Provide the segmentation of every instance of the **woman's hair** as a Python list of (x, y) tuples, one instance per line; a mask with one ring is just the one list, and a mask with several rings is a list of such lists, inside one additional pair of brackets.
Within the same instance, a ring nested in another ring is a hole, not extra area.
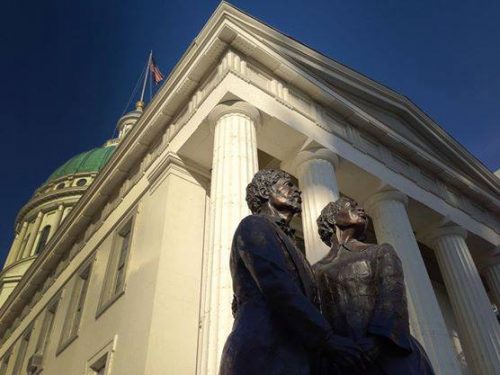
[(283, 170), (275, 169), (264, 169), (257, 172), (254, 176), (252, 180), (248, 185), (246, 189), (246, 201), (252, 213), (259, 213), (262, 207), (268, 200), (267, 198), (270, 188), (282, 178), (291, 179), (291, 176)]
[(330, 247), (334, 244), (332, 243), (337, 240), (335, 233), (336, 216), (343, 208), (344, 210), (346, 204), (353, 201), (352, 199), (344, 197), (340, 197), (337, 201), (328, 203), (322, 210), (320, 215), (317, 220), (318, 230), (320, 237), (324, 243)]

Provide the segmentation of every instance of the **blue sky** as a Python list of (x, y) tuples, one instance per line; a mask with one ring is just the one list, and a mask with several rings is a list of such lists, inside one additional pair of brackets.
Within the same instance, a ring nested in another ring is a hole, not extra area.
[[(30, 1), (16, 0), (2, 5), (0, 28), (2, 39), (0, 109), (0, 160), (3, 178), (0, 199), (0, 259), (2, 263), (11, 242), (15, 215), (54, 169), (76, 154), (100, 145), (112, 136), (117, 120), (122, 113), (150, 49), (154, 50), (156, 60), (164, 73), (168, 73), (201, 29), (217, 5), (218, 1), (143, 0), (99, 1)], [(497, 71), (500, 64), (500, 1), (428, 1), (356, 1), (240, 0), (231, 3), (283, 32), (348, 66), (407, 96), (429, 115), (491, 170), (500, 168), (500, 138), (499, 134), (500, 102), (500, 76)]]

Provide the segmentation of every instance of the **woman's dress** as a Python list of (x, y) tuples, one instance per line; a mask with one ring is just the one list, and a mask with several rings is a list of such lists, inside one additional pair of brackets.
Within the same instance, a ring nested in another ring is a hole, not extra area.
[[(322, 312), (331, 325), (336, 334), (349, 337), (357, 341), (367, 337), (381, 337), (383, 342), (381, 353), (365, 374), (412, 375), (434, 373), (424, 350), (410, 332), (403, 272), (401, 262), (391, 245), (382, 243), (381, 245), (372, 245), (364, 249), (350, 249), (344, 245), (340, 246), (337, 254), (333, 259), (326, 257), (314, 265), (320, 295)], [(349, 373), (347, 369), (339, 373)]]

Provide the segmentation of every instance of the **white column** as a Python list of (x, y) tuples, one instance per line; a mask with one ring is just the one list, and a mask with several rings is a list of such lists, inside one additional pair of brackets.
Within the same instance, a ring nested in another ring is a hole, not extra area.
[(204, 325), (205, 336), (201, 370), (202, 374), (217, 375), (222, 350), (233, 323), (231, 305), (233, 296), (232, 283), (229, 266), (229, 259), (232, 239), (237, 226), (244, 217), (250, 214), (246, 201), (246, 187), (258, 170), (256, 128), (260, 120), (260, 116), (258, 110), (247, 103), (239, 101), (218, 104), (210, 114), (209, 119), (214, 127), (214, 143), (211, 186), (211, 224), (209, 242), (207, 288), (205, 296), (208, 300), (205, 304), (206, 315)]
[(335, 173), (336, 166), (338, 165), (338, 157), (330, 150), (323, 148), (316, 148), (299, 152), (294, 162), (294, 172), (299, 181), (299, 187), (302, 192), (302, 220), (306, 253), (307, 258), (311, 264), (315, 263), (328, 253), (329, 247), (323, 243), (319, 235), (316, 221), (320, 214), (322, 209), (331, 201), (336, 201), (339, 197), (339, 190)]
[(22, 257), (23, 258), (29, 257), (31, 255), (31, 251), (33, 247), (36, 238), (37, 238), (40, 227), (42, 221), (43, 215), (42, 211), (40, 211), (37, 215), (33, 227), (31, 231), (30, 237), (26, 246), (23, 252)]
[(484, 268), (483, 273), (486, 279), (487, 284), (490, 289), (490, 293), (493, 301), (500, 310), (500, 262), (495, 264), (490, 264)]
[(409, 314), (412, 332), (424, 347), (430, 359), (436, 374), (448, 374), (452, 375), (460, 373), (460, 368), (455, 354), (452, 348), (452, 343), (428, 275), (406, 211), (407, 199), (406, 195), (394, 190), (386, 190), (375, 194), (366, 203), (366, 208), (372, 217), (378, 243), (388, 243), (392, 245), (402, 261), (405, 280)]
[(64, 205), (60, 204), (62, 205), (59, 205), (57, 210), (55, 214), (54, 223), (53, 227), (51, 229), (50, 238), (54, 234), (60, 225), (64, 210)]
[(435, 230), (427, 236), (427, 240), (431, 242), (435, 248), (436, 256), (457, 321), (459, 334), (464, 350), (467, 362), (473, 373), (479, 375), (495, 375), (500, 374), (500, 327), (493, 312), (490, 302), (483, 285), (478, 272), (465, 241), (467, 231), (457, 226), (444, 226)]
[(18, 247), (17, 246), (15, 257), (16, 255), (15, 261), (20, 260), (22, 257), (22, 252), (25, 246), (24, 247), (26, 240), (26, 234), (28, 229), (30, 225), (31, 224), (25, 221), (22, 228), (19, 240)]

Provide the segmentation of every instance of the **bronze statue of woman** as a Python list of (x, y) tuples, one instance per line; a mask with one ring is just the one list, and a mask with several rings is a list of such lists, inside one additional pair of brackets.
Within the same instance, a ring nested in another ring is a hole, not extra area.
[[(317, 221), (320, 237), (331, 249), (327, 255), (313, 266), (317, 279), (323, 314), (329, 322), (336, 334), (351, 338), (363, 348), (370, 364), (365, 374), (408, 375), (434, 374), (424, 350), (410, 332), (403, 272), (400, 259), (390, 244), (370, 244), (362, 241), (366, 232), (368, 220), (366, 213), (353, 199), (341, 198), (335, 202), (329, 203), (322, 211)], [(348, 374), (351, 372), (347, 369), (341, 374)]]

